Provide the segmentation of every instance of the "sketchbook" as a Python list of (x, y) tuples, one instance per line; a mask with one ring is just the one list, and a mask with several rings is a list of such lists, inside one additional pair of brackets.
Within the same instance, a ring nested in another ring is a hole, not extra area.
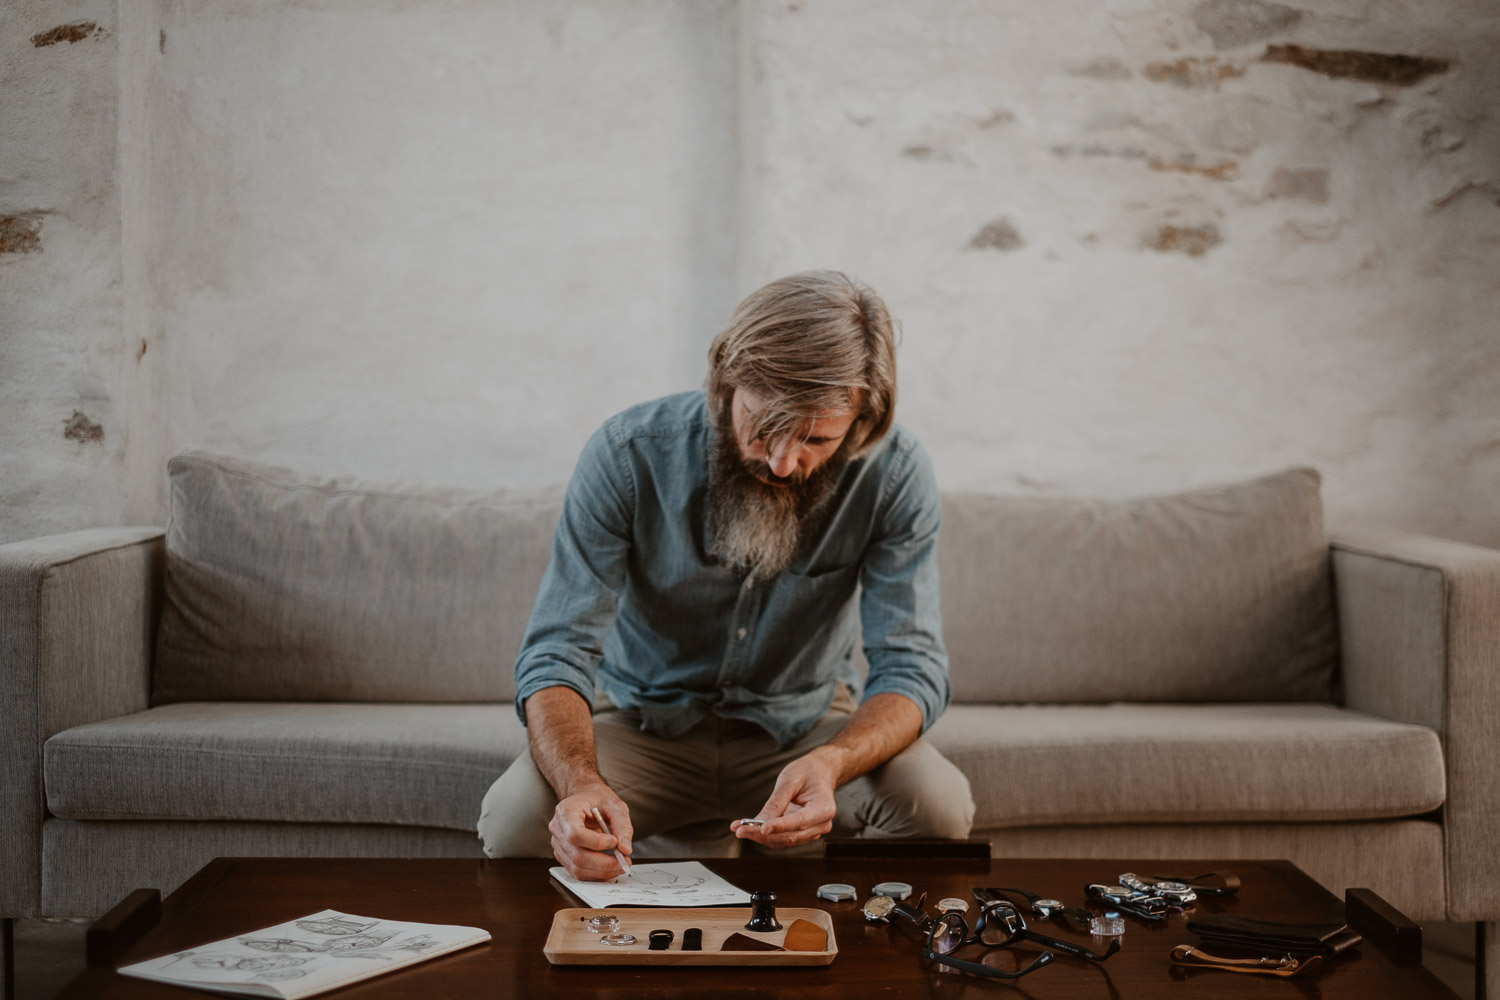
[(574, 878), (561, 867), (550, 868), (550, 874), (588, 905), (597, 908), (616, 906), (662, 906), (679, 907), (747, 905), (750, 900), (749, 894), (728, 882), (697, 861), (633, 865), (630, 872), (608, 881), (587, 881)]
[(310, 996), (490, 940), (490, 932), (475, 927), (394, 921), (353, 915), (329, 909), (284, 923), (117, 969), (121, 974), (214, 992), (290, 1000)]

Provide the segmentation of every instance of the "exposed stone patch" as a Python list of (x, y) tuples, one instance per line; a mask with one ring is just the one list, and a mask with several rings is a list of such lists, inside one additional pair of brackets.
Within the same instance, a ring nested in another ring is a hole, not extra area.
[(40, 236), (42, 225), (39, 219), (21, 216), (0, 216), (0, 254), (25, 253), (41, 252)]
[(32, 36), (31, 41), (34, 47), (45, 47), (66, 42), (72, 45), (102, 31), (94, 21), (85, 21), (56, 27), (47, 31)]
[(83, 443), (94, 443), (101, 442), (105, 436), (103, 427), (89, 418), (80, 411), (75, 409), (70, 419), (66, 422), (63, 437)]
[(1167, 253), (1177, 252), (1192, 256), (1201, 256), (1224, 241), (1216, 225), (1210, 223), (1202, 226), (1190, 227), (1177, 226), (1169, 224), (1162, 225), (1157, 231), (1146, 238), (1143, 244), (1145, 248), (1158, 252)]
[(1192, 156), (1188, 155), (1173, 161), (1169, 161), (1156, 157), (1151, 158), (1148, 165), (1153, 170), (1197, 174), (1217, 180), (1225, 180), (1231, 178), (1237, 169), (1238, 164), (1232, 160), (1225, 160), (1213, 165), (1197, 164)]
[(1325, 169), (1298, 169), (1278, 168), (1271, 177), (1266, 190), (1266, 197), (1301, 200), (1316, 203), (1326, 203), (1329, 199), (1329, 172)]
[(1062, 144), (1051, 146), (1051, 152), (1059, 158), (1066, 159), (1075, 155), (1086, 158), (1118, 158), (1132, 160), (1147, 159), (1146, 150), (1136, 147), (1110, 147), (1097, 142), (1081, 146)]
[(968, 244), (969, 249), (990, 249), (1002, 251), (1012, 251), (1024, 247), (1024, 241), (1013, 225), (1008, 219), (1001, 217), (990, 222), (977, 232)]
[(1500, 184), (1484, 181), (1468, 181), (1463, 183), (1446, 193), (1431, 201), (1430, 207), (1435, 210), (1444, 209), (1466, 195), (1473, 193), (1480, 195), (1486, 200), (1500, 208)]
[(1133, 75), (1130, 69), (1118, 58), (1110, 56), (1097, 56), (1084, 63), (1067, 67), (1066, 72), (1074, 76), (1110, 81), (1130, 79)]
[(1322, 50), (1293, 45), (1269, 45), (1261, 58), (1263, 62), (1292, 65), (1335, 78), (1404, 86), (1411, 86), (1433, 75), (1445, 72), (1452, 66), (1448, 60), (1430, 57), (1366, 52), (1353, 50)]
[(1014, 113), (1006, 109), (995, 109), (987, 116), (975, 122), (978, 129), (988, 129), (997, 125), (1009, 123), (1015, 120)]
[(1243, 67), (1214, 58), (1195, 58), (1187, 57), (1170, 63), (1160, 62), (1149, 63), (1145, 68), (1146, 78), (1159, 83), (1166, 83), (1185, 88), (1217, 87), (1222, 80), (1243, 76), (1245, 71)]
[(1213, 40), (1215, 48), (1221, 50), (1264, 40), (1288, 30), (1300, 21), (1303, 12), (1288, 6), (1256, 0), (1206, 0), (1193, 9), (1192, 22)]
[(1316, 244), (1332, 242), (1342, 234), (1345, 225), (1340, 221), (1310, 221), (1292, 219), (1278, 227), (1278, 231), (1296, 242)]

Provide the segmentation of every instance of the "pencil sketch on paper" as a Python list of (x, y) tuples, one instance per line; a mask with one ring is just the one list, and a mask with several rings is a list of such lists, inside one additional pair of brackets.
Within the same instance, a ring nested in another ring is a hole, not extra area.
[(622, 905), (673, 906), (712, 906), (748, 904), (749, 895), (723, 879), (698, 862), (676, 862), (659, 864), (637, 863), (630, 872), (607, 882), (586, 881), (573, 878), (561, 867), (550, 868), (550, 873), (568, 889), (592, 907), (601, 908)]
[[(124, 974), (222, 992), (251, 991), (255, 994), (300, 997), (490, 939), (488, 932), (478, 928), (378, 920), (327, 910), (306, 917), (119, 969)], [(271, 987), (271, 983), (286, 983), (284, 987)]]
[(299, 929), (316, 934), (334, 936), (362, 934), (375, 927), (378, 921), (360, 921), (341, 916), (328, 918), (296, 920), (296, 925)]

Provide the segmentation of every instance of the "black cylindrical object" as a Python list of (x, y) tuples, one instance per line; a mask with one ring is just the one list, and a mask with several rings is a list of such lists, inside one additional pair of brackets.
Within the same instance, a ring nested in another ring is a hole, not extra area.
[(751, 918), (746, 928), (753, 931), (764, 932), (780, 930), (783, 926), (777, 921), (775, 913), (776, 894), (772, 891), (760, 891), (751, 894)]

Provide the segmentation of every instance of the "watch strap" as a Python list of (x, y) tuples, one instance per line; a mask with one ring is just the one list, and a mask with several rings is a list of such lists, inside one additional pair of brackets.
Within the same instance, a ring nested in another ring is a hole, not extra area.
[(1258, 920), (1227, 914), (1214, 914), (1187, 921), (1187, 930), (1200, 936), (1206, 944), (1291, 954), (1333, 956), (1361, 943), (1362, 937), (1341, 921), (1314, 923), (1294, 923)]
[(1216, 871), (1193, 876), (1159, 875), (1150, 876), (1157, 881), (1167, 881), (1184, 883), (1200, 896), (1222, 896), (1234, 894), (1240, 887), (1241, 881), (1238, 875), (1229, 871)]
[(1230, 958), (1214, 955), (1195, 946), (1179, 945), (1171, 950), (1171, 960), (1175, 965), (1191, 968), (1215, 968), (1220, 970), (1251, 974), (1270, 975), (1286, 978), (1302, 973), (1321, 962), (1321, 956), (1312, 956), (1299, 959), (1289, 954), (1279, 959), (1267, 957), (1247, 958)]

